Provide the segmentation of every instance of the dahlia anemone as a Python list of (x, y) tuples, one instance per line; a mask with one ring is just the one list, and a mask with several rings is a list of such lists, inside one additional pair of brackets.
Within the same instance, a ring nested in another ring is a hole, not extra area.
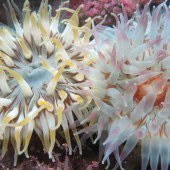
[[(39, 136), (44, 148), (48, 153), (50, 159), (53, 159), (52, 153), (56, 140), (56, 132), (65, 137), (69, 150), (69, 154), (72, 154), (72, 149), (69, 129), (69, 125), (73, 133), (77, 132), (74, 121), (82, 121), (84, 117), (88, 112), (86, 106), (90, 100), (87, 96), (80, 93), (75, 93), (74, 90), (83, 88), (75, 84), (85, 81), (85, 77), (79, 70), (77, 63), (88, 62), (83, 53), (79, 52), (78, 47), (89, 44), (91, 23), (90, 19), (83, 27), (78, 27), (79, 22), (78, 13), (81, 7), (76, 10), (67, 9), (62, 7), (56, 10), (56, 14), (53, 18), (51, 15), (51, 6), (49, 6), (47, 0), (42, 1), (38, 12), (31, 12), (29, 1), (25, 1), (22, 14), (14, 2), (8, 0), (8, 6), (5, 6), (6, 13), (8, 14), (8, 21), (12, 28), (4, 25), (0, 25), (0, 77), (1, 81), (0, 86), (0, 139), (3, 141), (1, 157), (3, 158), (8, 148), (8, 146), (10, 140), (15, 151), (14, 162), (16, 166), (18, 155), (24, 153), (28, 157), (28, 147), (33, 131)], [(66, 11), (72, 14), (69, 20), (63, 20), (59, 17), (62, 11)], [(80, 153), (82, 152), (79, 136), (75, 135), (75, 139), (78, 145)]]
[[(170, 68), (169, 64), (170, 58), (170, 48), (169, 44), (170, 38), (170, 11), (164, 2), (150, 12), (149, 3), (145, 6), (142, 12), (138, 9), (132, 19), (128, 20), (126, 13), (120, 15), (120, 20), (116, 17), (117, 25), (113, 29), (99, 25), (93, 28), (92, 32), (95, 38), (96, 47), (96, 56), (91, 65), (87, 66), (87, 70), (91, 73), (86, 76), (91, 82), (91, 95), (96, 105), (93, 111), (82, 123), (86, 121), (91, 121), (88, 127), (78, 133), (86, 132), (95, 133), (97, 130), (97, 136), (96, 141), (102, 138), (104, 149), (104, 156), (102, 162), (103, 163), (107, 160), (109, 167), (109, 157), (113, 152), (118, 163), (113, 169), (118, 169), (118, 164), (122, 170), (122, 162), (130, 153), (139, 142), (141, 145), (142, 169), (145, 170), (150, 160), (151, 169), (156, 170), (160, 157), (161, 169), (166, 170), (170, 162), (170, 110)], [(124, 146), (119, 155), (119, 146), (125, 142)], [(95, 85), (94, 81), (97, 77), (97, 82)]]

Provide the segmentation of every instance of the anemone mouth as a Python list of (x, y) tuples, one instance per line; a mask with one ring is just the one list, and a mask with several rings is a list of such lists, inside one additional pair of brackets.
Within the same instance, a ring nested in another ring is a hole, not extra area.
[[(164, 78), (163, 79), (162, 75), (160, 75), (153, 77), (148, 79), (148, 80), (141, 84), (137, 86), (137, 89), (135, 93), (134, 98), (137, 102), (140, 102), (143, 98), (145, 96), (149, 93), (150, 90), (152, 90), (153, 86), (157, 83), (161, 82)], [(160, 91), (158, 93), (157, 91), (157, 96), (156, 98), (153, 106), (156, 106), (161, 107), (165, 100), (166, 95), (169, 88), (169, 82), (165, 82), (167, 83), (164, 83)]]
[[(35, 87), (38, 91), (38, 87), (41, 88), (42, 88), (43, 85), (46, 85), (47, 86), (50, 81), (51, 80), (53, 76), (52, 73), (43, 67), (41, 62), (37, 62), (39, 63), (34, 63), (34, 64), (32, 63), (27, 66), (26, 66), (21, 70), (23, 71), (19, 70), (18, 72), (20, 73), (23, 78), (28, 84), (32, 89), (35, 94), (36, 92), (34, 91)], [(40, 88), (39, 91), (41, 90)]]

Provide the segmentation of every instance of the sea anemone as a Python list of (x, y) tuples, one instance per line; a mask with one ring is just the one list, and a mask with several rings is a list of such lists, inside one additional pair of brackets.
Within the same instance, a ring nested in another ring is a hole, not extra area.
[[(29, 1), (25, 1), (22, 13), (14, 2), (8, 0), (8, 6), (5, 5), (5, 9), (8, 16), (8, 22), (11, 27), (0, 25), (0, 77), (1, 81), (0, 86), (0, 138), (2, 141), (2, 150), (1, 157), (3, 158), (8, 148), (10, 140), (15, 151), (14, 162), (16, 166), (18, 155), (25, 153), (26, 157), (29, 157), (27, 149), (33, 132), (36, 132), (42, 143), (44, 148), (48, 153), (50, 159), (53, 159), (52, 152), (58, 135), (63, 136), (68, 144), (69, 154), (72, 154), (72, 149), (69, 129), (69, 125), (73, 133), (77, 132), (75, 125), (75, 121), (82, 121), (88, 112), (87, 107), (90, 100), (87, 96), (73, 91), (83, 89), (75, 84), (85, 82), (85, 76), (79, 70), (77, 63), (88, 63), (88, 59), (86, 58), (84, 53), (77, 50), (81, 46), (85, 46), (89, 43), (90, 35), (91, 20), (88, 20), (84, 26), (78, 27), (79, 22), (78, 13), (81, 7), (76, 10), (67, 9), (62, 7), (56, 10), (56, 14), (53, 18), (51, 15), (51, 6), (49, 6), (47, 0), (42, 1), (38, 12), (31, 12)], [(70, 19), (64, 20), (59, 16), (63, 10), (71, 13)], [(80, 153), (82, 153), (81, 143), (78, 136), (74, 135), (76, 141), (78, 145)]]
[[(141, 145), (142, 169), (146, 169), (149, 161), (152, 170), (156, 170), (160, 159), (162, 170), (167, 170), (170, 162), (170, 147), (169, 143), (170, 139), (170, 64), (170, 48), (169, 44), (170, 40), (170, 11), (165, 2), (150, 12), (150, 8), (149, 3), (145, 6), (142, 12), (138, 9), (132, 19), (128, 20), (126, 12), (120, 15), (120, 18), (116, 18), (118, 24), (112, 28), (99, 25), (92, 29), (96, 45), (96, 54), (91, 65), (87, 66), (86, 70), (91, 73), (86, 76), (91, 82), (91, 95), (95, 104), (91, 114), (81, 123), (90, 122), (89, 126), (79, 132), (89, 132), (89, 136), (97, 131), (97, 137), (94, 142), (100, 139), (102, 141), (104, 149), (103, 153), (104, 155), (102, 162), (103, 163), (107, 160), (108, 164), (107, 169), (109, 166), (109, 157), (113, 152), (118, 163), (113, 169), (118, 169), (118, 164), (122, 170), (122, 162), (130, 153), (139, 142)], [(123, 149), (119, 152), (119, 146), (125, 142)]]

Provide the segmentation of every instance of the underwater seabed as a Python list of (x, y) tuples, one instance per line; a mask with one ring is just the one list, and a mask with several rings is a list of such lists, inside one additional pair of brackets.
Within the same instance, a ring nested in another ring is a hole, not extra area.
[[(54, 163), (48, 158), (48, 154), (43, 152), (43, 148), (36, 134), (34, 134), (34, 136), (31, 141), (29, 150), (30, 158), (25, 158), (25, 155), (22, 154), (18, 159), (18, 163), (16, 167), (13, 166), (13, 156), (14, 152), (12, 146), (9, 147), (9, 150), (6, 155), (0, 163), (0, 170), (7, 170), (8, 167), (11, 170), (49, 170), (48, 168), (52, 168), (50, 170), (88, 170), (87, 168), (92, 162), (93, 161), (98, 161), (99, 155), (99, 148), (98, 144), (92, 144), (90, 140), (87, 141), (87, 145), (83, 147), (83, 153), (84, 154), (80, 155), (76, 153), (70, 156), (68, 156), (69, 160), (65, 166), (69, 164), (68, 168), (66, 169), (56, 169), (58, 166), (63, 168), (65, 163), (65, 158), (66, 154), (65, 150), (62, 146), (58, 148), (59, 147), (54, 147), (54, 151), (58, 156), (58, 157)], [(125, 170), (140, 170), (141, 166), (141, 157), (140, 153), (141, 147), (142, 146), (138, 145), (135, 148), (122, 164)], [(112, 170), (116, 163), (116, 161), (114, 157), (114, 155), (112, 155), (110, 160), (111, 164), (108, 170)], [(92, 170), (105, 170), (106, 165), (107, 164), (103, 165), (99, 163), (97, 168), (93, 168)], [(150, 170), (149, 164), (147, 170)], [(122, 149), (123, 145), (119, 148)], [(159, 170), (160, 166), (158, 166), (158, 170)], [(120, 170), (119, 168), (116, 170)]]
[[(36, 135), (34, 134), (35, 135), (32, 139), (29, 150), (30, 156), (29, 160), (23, 155), (21, 155), (18, 159), (18, 163), (16, 167), (13, 166), (13, 156), (14, 152), (12, 147), (13, 146), (9, 147), (9, 151), (4, 158), (0, 163), (0, 170), (6, 170), (6, 168), (9, 168), (9, 170), (42, 170), (41, 167), (44, 170), (49, 170), (48, 168), (52, 168), (51, 170), (59, 170), (54, 168), (58, 166), (64, 167), (60, 165), (65, 162), (65, 157), (66, 153), (64, 148), (57, 148), (59, 147), (54, 148), (54, 152), (58, 155), (58, 159), (54, 163), (49, 160), (48, 155), (44, 153), (43, 152), (43, 148), (41, 144), (38, 142), (40, 142)], [(68, 156), (69, 160), (69, 168), (63, 170), (87, 170), (88, 165), (89, 165), (94, 161), (98, 161), (99, 153), (99, 148), (98, 144), (93, 145), (89, 140), (86, 147), (85, 145), (83, 148), (83, 155), (78, 155), (80, 154), (76, 153), (70, 156)], [(122, 164), (125, 170), (140, 170), (141, 168), (141, 147), (139, 143), (132, 152), (126, 159)], [(116, 163), (116, 161), (114, 157), (114, 155), (112, 155), (110, 160), (111, 164), (108, 170), (112, 170)], [(105, 170), (106, 165), (107, 164), (103, 165), (99, 163), (97, 168), (93, 168), (92, 170)], [(162, 169), (161, 168), (160, 163), (158, 166), (158, 170)], [(149, 164), (147, 170), (151, 170)], [(123, 144), (120, 148), (121, 149), (123, 148)], [(120, 170), (119, 168), (116, 170)]]

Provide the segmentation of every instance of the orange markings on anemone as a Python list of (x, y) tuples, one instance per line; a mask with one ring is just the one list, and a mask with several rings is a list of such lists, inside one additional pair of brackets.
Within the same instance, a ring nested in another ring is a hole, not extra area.
[[(149, 79), (143, 83), (138, 86), (137, 89), (137, 90), (134, 96), (134, 100), (135, 98), (138, 102), (141, 101), (144, 96), (146, 96), (153, 86), (154, 84), (162, 80), (162, 78), (159, 74), (159, 76), (156, 76)], [(168, 83), (167, 83), (163, 85), (162, 89), (157, 95), (157, 97), (155, 101), (154, 106), (160, 106), (163, 101), (164, 103), (165, 98), (168, 88)]]

